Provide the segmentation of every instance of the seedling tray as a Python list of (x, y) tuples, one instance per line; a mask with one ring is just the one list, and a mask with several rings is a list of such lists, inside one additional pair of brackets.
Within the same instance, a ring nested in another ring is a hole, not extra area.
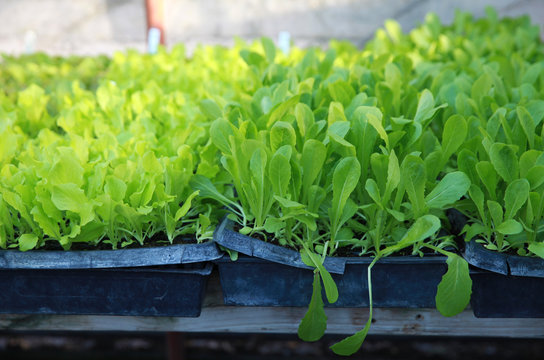
[(163, 316), (196, 317), (200, 315), (202, 301), (208, 277), (213, 267), (211, 263), (201, 263), (184, 267), (109, 269), (0, 269), (0, 313), (35, 314), (55, 314)]
[(544, 318), (544, 260), (538, 258), (510, 255), (488, 250), (473, 240), (467, 244), (464, 256), (468, 263), (480, 269), (470, 274), (473, 281), (473, 291), (471, 299), (471, 304), (476, 317), (487, 318)]
[(69, 251), (49, 251), (35, 250), (24, 252), (12, 250), (0, 251), (0, 313), (39, 314), (124, 315), (143, 316), (175, 316), (194, 317), (199, 316), (205, 287), (213, 266), (210, 261), (220, 258), (222, 254), (213, 242), (199, 244), (181, 244), (157, 247), (111, 250)]
[(215, 260), (223, 255), (213, 242), (198, 244), (180, 244), (154, 247), (108, 250), (62, 251), (33, 250), (25, 252), (14, 250), (0, 250), (0, 269), (93, 269), (139, 267), (146, 266), (173, 265), (193, 263)]
[[(312, 293), (313, 269), (301, 263), (299, 252), (242, 235), (232, 230), (232, 222), (225, 220), (218, 228), (214, 237), (217, 243), (250, 256), (241, 256), (234, 262), (227, 256), (215, 261), (218, 266), (225, 304), (245, 306), (308, 306)], [(445, 256), (431, 256), (426, 258), (409, 257), (383, 258), (372, 269), (373, 301), (375, 306), (382, 307), (435, 308), (435, 297), (437, 286), (447, 269)], [(368, 292), (367, 271), (372, 259), (357, 257), (327, 258), (325, 265), (331, 273), (338, 287), (339, 297), (336, 303), (326, 305), (334, 307), (368, 307)], [(267, 260), (268, 254), (273, 254)]]

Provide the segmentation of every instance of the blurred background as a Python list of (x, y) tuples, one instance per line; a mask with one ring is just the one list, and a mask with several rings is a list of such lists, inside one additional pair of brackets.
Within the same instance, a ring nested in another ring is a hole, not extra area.
[[(476, 17), (483, 16), (485, 7), (492, 4), (501, 16), (517, 16), (529, 13), (534, 23), (544, 25), (544, 1), (538, 0), (310, 0), (163, 0), (164, 27), (167, 45), (183, 42), (190, 48), (199, 43), (230, 44), (235, 36), (250, 39), (266, 36), (276, 39), (280, 31), (289, 31), (295, 44), (299, 46), (326, 44), (331, 38), (350, 40), (361, 47), (388, 18), (396, 19), (406, 31), (421, 23), (428, 12), (436, 12), (445, 24), (452, 20), (456, 9), (472, 12)], [(15, 54), (25, 52), (25, 41), (32, 40), (36, 51), (45, 51), (52, 54), (110, 54), (116, 50), (134, 48), (144, 51), (146, 47), (146, 11), (145, 0), (0, 0), (0, 51)]]

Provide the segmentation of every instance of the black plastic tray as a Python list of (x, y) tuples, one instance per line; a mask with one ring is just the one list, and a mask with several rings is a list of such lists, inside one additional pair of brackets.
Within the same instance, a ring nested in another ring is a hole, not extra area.
[(208, 277), (213, 267), (212, 263), (201, 263), (184, 267), (109, 269), (4, 269), (0, 270), (0, 313), (35, 314), (127, 315), (140, 316), (165, 316), (196, 317), (200, 315), (202, 301)]
[(473, 240), (467, 244), (464, 255), (465, 259), (473, 266), (483, 270), (474, 271), (471, 275), (473, 282), (473, 291), (471, 299), (471, 304), (476, 317), (487, 318), (544, 318), (544, 260), (533, 257), (526, 257), (511, 255), (485, 249), (481, 244)]
[(13, 250), (0, 250), (0, 313), (45, 314), (77, 314), (153, 316), (175, 316), (194, 317), (199, 316), (206, 284), (213, 267), (211, 261), (219, 258), (223, 255), (213, 242), (198, 244), (180, 244), (154, 247), (112, 250), (56, 251), (35, 250), (24, 252)]
[[(227, 256), (215, 261), (218, 266), (225, 304), (230, 305), (257, 306), (308, 306), (312, 293), (313, 269), (303, 264), (298, 252), (243, 235), (232, 230), (232, 222), (225, 220), (217, 229), (214, 238), (221, 245), (254, 257), (241, 256), (234, 262)], [(435, 298), (437, 287), (447, 269), (445, 256), (431, 256), (422, 258), (408, 256), (384, 258), (375, 265), (372, 271), (373, 301), (375, 306), (382, 307), (435, 308)], [(325, 265), (332, 275), (338, 287), (339, 297), (337, 302), (327, 306), (342, 307), (368, 307), (368, 293), (367, 270), (372, 258), (343, 257), (341, 258), (327, 258)]]
[(16, 250), (0, 250), (0, 269), (81, 269), (114, 268), (184, 264), (215, 260), (223, 255), (214, 243), (210, 241), (202, 244), (180, 244), (154, 247), (108, 250), (63, 251), (32, 250), (24, 252)]

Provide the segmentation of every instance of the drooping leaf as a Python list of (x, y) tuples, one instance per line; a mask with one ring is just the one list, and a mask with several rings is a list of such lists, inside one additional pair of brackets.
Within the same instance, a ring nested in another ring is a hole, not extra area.
[(464, 259), (457, 255), (449, 252), (447, 261), (448, 269), (438, 286), (436, 298), (436, 306), (440, 313), (444, 316), (450, 317), (460, 313), (464, 310), (469, 303), (472, 291), (472, 281), (469, 274), (468, 264)]
[(313, 283), (313, 290), (311, 299), (308, 310), (298, 326), (298, 335), (302, 340), (311, 342), (319, 340), (325, 333), (327, 321), (327, 317), (324, 311), (324, 305), (321, 292), (321, 282), (319, 274), (315, 272)]

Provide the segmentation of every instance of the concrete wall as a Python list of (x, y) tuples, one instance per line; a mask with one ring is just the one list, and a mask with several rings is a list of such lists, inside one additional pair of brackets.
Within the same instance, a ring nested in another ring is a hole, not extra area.
[[(297, 45), (324, 44), (331, 38), (347, 39), (362, 45), (386, 19), (393, 18), (400, 22), (405, 30), (411, 29), (424, 19), (426, 12), (435, 11), (445, 23), (451, 21), (456, 8), (481, 16), (486, 6), (491, 4), (497, 8), (501, 16), (515, 16), (523, 14), (530, 14), (534, 23), (542, 26), (544, 22), (544, 0), (339, 0), (165, 0), (166, 39), (168, 44), (183, 42), (191, 47), (198, 43), (213, 43), (230, 44), (234, 36), (253, 38), (265, 35), (276, 38), (279, 31), (289, 31)], [(144, 0), (0, 0), (0, 52), (20, 53), (25, 51), (25, 34), (32, 30), (36, 35), (35, 49), (58, 54), (85, 54), (108, 53), (129, 47), (145, 50), (146, 29)]]

